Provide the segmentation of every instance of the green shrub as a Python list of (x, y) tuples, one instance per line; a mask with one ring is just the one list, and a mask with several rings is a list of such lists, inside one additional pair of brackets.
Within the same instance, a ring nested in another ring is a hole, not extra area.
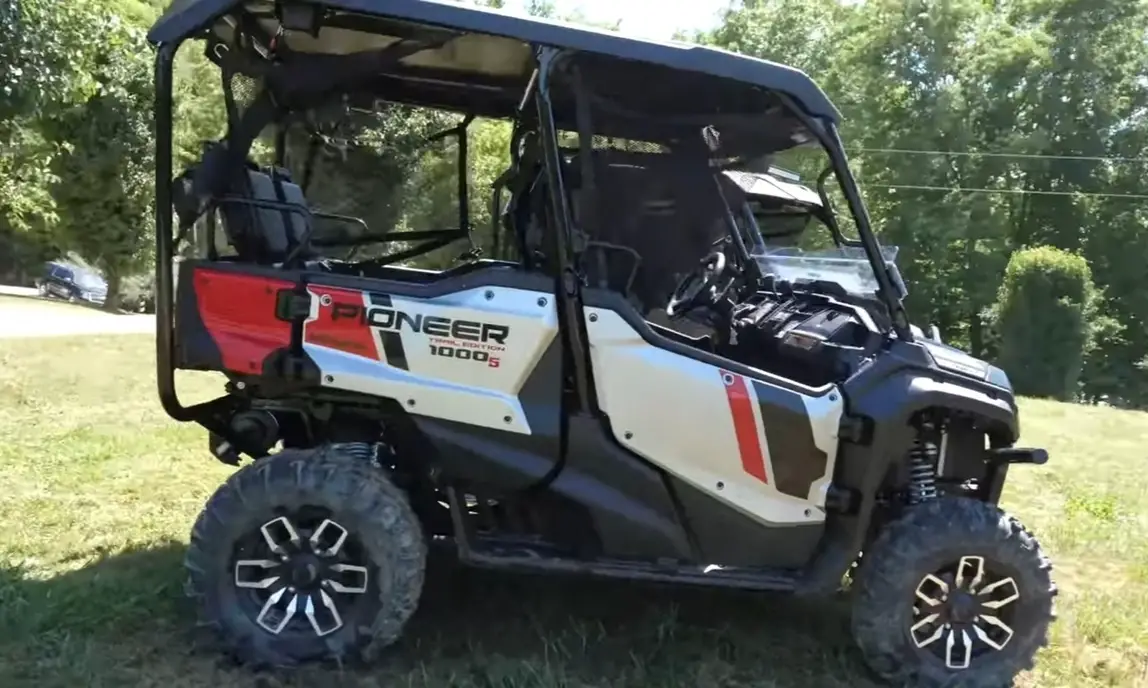
[(995, 326), (1000, 338), (998, 363), (1009, 375), (1018, 394), (1067, 400), (1075, 398), (1086, 353), (1090, 349), (1091, 316), (1097, 296), (1088, 264), (1083, 257), (1053, 247), (1043, 246), (1018, 251), (1012, 255), (1005, 272), (995, 307)]

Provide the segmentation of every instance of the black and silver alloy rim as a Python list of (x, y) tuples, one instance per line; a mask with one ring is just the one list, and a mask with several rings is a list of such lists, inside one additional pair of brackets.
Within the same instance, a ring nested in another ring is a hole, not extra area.
[(312, 513), (310, 518), (281, 515), (263, 524), (250, 546), (259, 558), (236, 558), (234, 565), (235, 588), (250, 592), (255, 623), (267, 632), (278, 636), (288, 631), (324, 637), (344, 627), (348, 610), (367, 592), (371, 581), (370, 571), (363, 561), (361, 548), (346, 528), (329, 517), (318, 518)]
[(982, 556), (963, 556), (957, 564), (925, 576), (916, 587), (913, 614), (908, 633), (916, 647), (943, 662), (947, 670), (958, 671), (968, 669), (975, 660), (1005, 650), (1014, 636), (1015, 610), (1020, 599), (1020, 591), (1014, 577), (1001, 575), (991, 569)]

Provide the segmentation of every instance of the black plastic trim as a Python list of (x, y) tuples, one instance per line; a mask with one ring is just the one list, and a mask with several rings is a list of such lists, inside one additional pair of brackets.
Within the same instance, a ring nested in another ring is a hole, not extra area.
[[(933, 407), (961, 412), (988, 422), (987, 430), (995, 446), (1010, 446), (1019, 435), (1015, 400), (1010, 392), (985, 382), (947, 372), (939, 368), (922, 344), (894, 340), (873, 361), (842, 386), (849, 414), (856, 417), (865, 417), (873, 432), (865, 444), (841, 442), (834, 478), (835, 486), (859, 494), (857, 509), (850, 513), (829, 515), (825, 534), (801, 587), (813, 592), (825, 592), (833, 588), (864, 546), (879, 490), (891, 471), (905, 459), (914, 439), (914, 430), (910, 422), (918, 411)], [(991, 492), (1000, 490), (1006, 466), (1002, 465), (999, 472), (988, 477)]]
[(587, 414), (576, 414), (568, 419), (568, 443), (566, 465), (551, 485), (551, 489), (587, 507), (603, 548), (603, 556), (629, 558), (670, 558), (685, 561), (698, 559), (661, 470), (619, 445), (600, 420)]
[(989, 450), (989, 462), (1003, 464), (1024, 464), (1043, 465), (1047, 463), (1049, 457), (1047, 450), (1036, 448), (1003, 447)]
[(639, 561), (584, 560), (523, 555), (505, 555), (469, 550), (461, 556), (462, 563), (478, 568), (538, 573), (591, 575), (595, 577), (683, 585), (691, 585), (749, 591), (791, 592), (797, 587), (790, 571), (732, 569), (708, 571), (701, 566), (685, 566)]
[[(694, 561), (696, 557), (660, 471), (616, 444), (597, 419), (583, 415), (570, 418), (569, 445), (565, 466), (549, 484), (549, 491), (565, 497), (587, 508), (605, 557)], [(560, 460), (554, 437), (540, 435), (525, 435), (417, 416), (411, 418), (435, 449), (444, 480), (449, 483), (471, 483), (508, 492), (526, 491), (547, 478)]]
[(479, 485), (493, 490), (509, 493), (529, 489), (550, 473), (560, 459), (557, 437), (523, 434), (411, 414), (410, 419), (434, 448), (435, 460), (445, 481)]
[(676, 478), (671, 478), (673, 488), (681, 503), (685, 518), (697, 539), (702, 561), (723, 566), (744, 567), (768, 567), (786, 569), (798, 569), (806, 565), (812, 557), (824, 529), (824, 524), (768, 525), (759, 522), (719, 501), (695, 487)]

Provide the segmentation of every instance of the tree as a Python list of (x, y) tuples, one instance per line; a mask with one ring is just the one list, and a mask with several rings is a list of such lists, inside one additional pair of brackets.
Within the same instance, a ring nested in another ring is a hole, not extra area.
[(1097, 295), (1087, 263), (1082, 257), (1053, 247), (1044, 246), (1017, 251), (1009, 261), (999, 293), (997, 307), (997, 328), (1001, 337), (999, 363), (1008, 374), (1018, 394), (1067, 400), (1075, 399), (1086, 353), (1092, 341), (1091, 317), (1094, 313)]
[(103, 272), (108, 284), (107, 310), (117, 309), (122, 278), (150, 265), (152, 257), (153, 148), (149, 105), (154, 100), (149, 55), (142, 31), (122, 25), (113, 15), (102, 28), (105, 39), (91, 71), (98, 88), (87, 100), (59, 114), (49, 129), (67, 150), (54, 161), (55, 183), (51, 189), (60, 213), (54, 233), (60, 246), (76, 251)]
[(698, 37), (703, 41), (803, 68), (823, 86), (844, 113), (843, 135), (881, 241), (902, 247), (898, 261), (911, 291), (907, 306), (915, 322), (938, 324), (946, 340), (982, 356), (996, 356), (996, 341), (985, 323), (1010, 254), (1027, 245), (1048, 244), (1085, 255), (1098, 285), (1108, 333), (1088, 355), (1081, 379), (1083, 398), (1148, 404), (1148, 377), (1140, 363), (1148, 352), (1148, 292), (1142, 289), (1142, 266), (1148, 258), (1148, 217), (1139, 200), (1087, 196), (1091, 193), (1143, 194), (1146, 165), (1139, 161), (1148, 144), (1148, 44), (1143, 39), (1148, 6), (1137, 0), (1115, 0), (1098, 5), (1081, 0), (1007, 0), (991, 3), (968, 0), (932, 3), (915, 0), (837, 1), (747, 0), (733, 4), (716, 30)]
[(0, 0), (0, 102), (0, 146), (5, 152), (0, 158), (0, 233), (42, 231), (53, 221), (55, 209), (47, 189), (52, 180), (50, 165), (56, 148), (42, 136), (40, 122), (52, 117), (58, 109), (86, 96), (94, 85), (85, 69), (91, 54), (90, 22), (95, 13), (88, 0), (60, 3), (49, 0)]

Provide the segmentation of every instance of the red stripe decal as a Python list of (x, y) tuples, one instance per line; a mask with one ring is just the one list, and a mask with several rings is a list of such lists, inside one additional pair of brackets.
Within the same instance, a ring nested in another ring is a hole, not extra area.
[(744, 377), (722, 370), (722, 379), (733, 419), (740, 456), (744, 471), (764, 482), (768, 483), (763, 452), (757, 428), (753, 407), (755, 400), (751, 397)]

